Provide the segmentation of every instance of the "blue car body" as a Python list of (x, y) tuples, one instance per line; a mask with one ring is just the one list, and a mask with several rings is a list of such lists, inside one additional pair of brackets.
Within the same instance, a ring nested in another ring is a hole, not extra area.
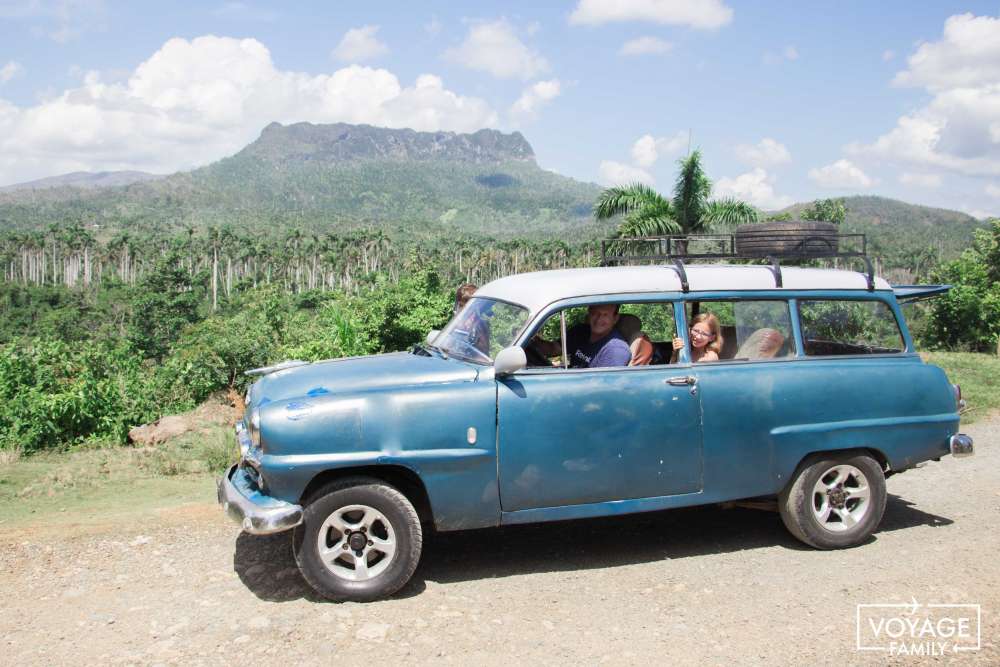
[[(549, 315), (569, 306), (598, 302), (672, 303), (679, 337), (688, 343), (685, 304), (693, 300), (772, 299), (788, 303), (795, 351), (786, 358), (691, 364), (685, 350), (676, 364), (598, 369), (527, 368), (498, 378), (492, 366), (450, 357), (405, 352), (314, 363), (265, 374), (249, 391), (246, 412), (259, 422), (239, 425), (245, 457), (227, 476), (257, 501), (299, 507), (327, 480), (360, 472), (406, 486), (424, 517), (440, 531), (640, 512), (780, 494), (804, 459), (815, 451), (868, 450), (891, 474), (949, 453), (949, 438), (958, 432), (959, 414), (953, 387), (939, 368), (924, 363), (916, 352), (892, 289), (876, 289), (681, 290), (677, 289), (575, 294), (534, 305), (516, 344), (526, 344)], [(873, 355), (805, 356), (797, 301), (818, 298), (881, 301), (898, 320), (904, 349), (897, 353)], [(257, 427), (259, 445), (249, 442), (244, 433)]]

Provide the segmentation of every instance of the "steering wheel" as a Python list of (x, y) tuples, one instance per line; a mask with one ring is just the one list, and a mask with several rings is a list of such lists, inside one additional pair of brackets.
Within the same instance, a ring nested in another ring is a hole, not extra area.
[(487, 362), (491, 362), (492, 360), (489, 355), (483, 352), (477, 347), (467, 340), (457, 336), (453, 336), (448, 339), (452, 342), (456, 343), (463, 349), (473, 353), (472, 356)]
[(551, 361), (535, 347), (534, 342), (531, 342), (524, 348), (528, 366), (535, 367), (551, 367), (552, 365)]

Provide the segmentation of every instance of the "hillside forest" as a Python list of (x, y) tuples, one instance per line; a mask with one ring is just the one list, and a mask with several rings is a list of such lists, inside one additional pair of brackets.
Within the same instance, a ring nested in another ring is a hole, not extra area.
[[(218, 391), (244, 392), (248, 380), (242, 371), (288, 359), (313, 360), (407, 349), (448, 322), (456, 286), (534, 270), (599, 265), (601, 240), (627, 228), (634, 216), (594, 216), (601, 189), (559, 177), (556, 201), (541, 201), (552, 189), (531, 180), (537, 169), (523, 137), (503, 148), (503, 136), (457, 135), (438, 140), (461, 144), (463, 189), (438, 189), (426, 209), (406, 209), (415, 217), (373, 221), (360, 214), (343, 217), (321, 205), (298, 206), (295, 218), (271, 216), (259, 207), (244, 221), (223, 205), (195, 206), (193, 199), (211, 202), (216, 177), (199, 180), (197, 197), (181, 201), (173, 177), (94, 191), (69, 188), (0, 194), (0, 449), (22, 452), (124, 443), (130, 428), (193, 407)], [(880, 273), (895, 284), (927, 282), (954, 284), (948, 295), (915, 307), (907, 316), (921, 348), (995, 352), (1000, 334), (1000, 219), (983, 224), (965, 216), (872, 197), (854, 197), (799, 206), (784, 212), (752, 214), (758, 219), (831, 218), (846, 232), (865, 231)], [(256, 155), (230, 158), (244, 165), (286, 164), (291, 158), (276, 151), (280, 126), (265, 132), (267, 142), (244, 150)], [(385, 166), (383, 176), (395, 180), (382, 196), (382, 207), (420, 186), (402, 178), (420, 169)], [(296, 134), (297, 150), (315, 154), (320, 143), (310, 130)], [(151, 203), (164, 198), (169, 187), (177, 220)], [(406, 151), (423, 151), (422, 137), (407, 137)], [(703, 231), (727, 231), (732, 225), (707, 221)], [(499, 145), (507, 152), (502, 157), (482, 155)], [(335, 169), (346, 170), (342, 145)], [(364, 162), (363, 170), (383, 169), (377, 163)], [(480, 210), (467, 222), (462, 211)]]

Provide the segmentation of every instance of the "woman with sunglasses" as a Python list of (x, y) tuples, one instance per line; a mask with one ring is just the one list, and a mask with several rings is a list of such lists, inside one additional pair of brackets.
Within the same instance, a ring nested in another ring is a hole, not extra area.
[[(718, 319), (714, 314), (706, 312), (699, 314), (693, 318), (689, 334), (691, 345), (692, 362), (699, 362), (718, 361), (723, 342)], [(676, 336), (673, 340), (673, 356), (670, 363), (676, 363), (679, 352), (684, 346), (682, 339)]]

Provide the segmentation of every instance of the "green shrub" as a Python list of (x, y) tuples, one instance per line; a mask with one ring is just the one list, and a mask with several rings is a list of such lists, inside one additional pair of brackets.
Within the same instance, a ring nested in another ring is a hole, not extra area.
[(931, 344), (940, 348), (975, 351), (995, 351), (1000, 334), (1000, 218), (992, 221), (990, 229), (976, 231), (973, 247), (965, 251), (959, 259), (944, 264), (934, 275), (934, 280), (953, 285), (950, 291), (932, 302), (924, 335)]

